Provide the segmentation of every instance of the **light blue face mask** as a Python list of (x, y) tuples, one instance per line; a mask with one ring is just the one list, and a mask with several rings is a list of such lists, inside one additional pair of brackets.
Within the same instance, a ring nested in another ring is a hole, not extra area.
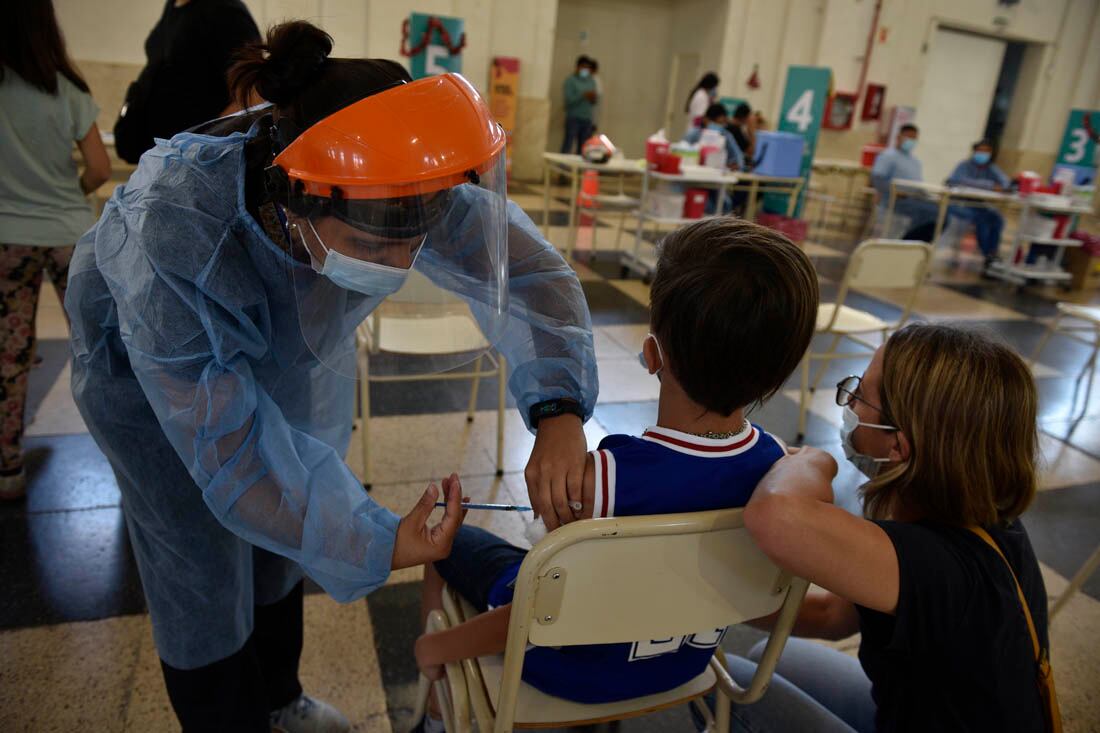
[(707, 122), (707, 128), (718, 131), (724, 130), (726, 128), (722, 124), (715, 122)]
[(874, 478), (879, 472), (883, 464), (888, 463), (890, 459), (886, 458), (878, 458), (858, 452), (852, 443), (851, 438), (856, 428), (861, 426), (869, 428), (893, 431), (897, 429), (891, 426), (861, 422), (857, 414), (850, 406), (843, 406), (842, 425), (840, 429), (841, 444), (846, 457), (855, 467), (869, 479)]
[(902, 140), (900, 145), (902, 150), (907, 153), (911, 153), (917, 144), (917, 140), (914, 138), (906, 138)]
[(408, 269), (393, 267), (348, 256), (327, 247), (309, 219), (306, 220), (315, 238), (327, 254), (323, 265), (319, 268), (316, 260), (310, 252), (312, 264), (314, 269), (340, 287), (369, 296), (385, 297), (398, 291), (404, 284), (424, 244), (424, 239), (418, 246)]
[(588, 78), (592, 72), (587, 68), (583, 68), (578, 71), (579, 76), (583, 78)]
[(982, 151), (984, 152), (977, 152), (973, 153), (973, 161), (979, 165), (985, 165), (989, 163), (991, 159), (991, 153)]

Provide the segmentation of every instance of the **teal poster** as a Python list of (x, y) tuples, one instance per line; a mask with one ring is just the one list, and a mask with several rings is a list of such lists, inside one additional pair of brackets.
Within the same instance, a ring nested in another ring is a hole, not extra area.
[(405, 25), (402, 44), (402, 53), (409, 57), (410, 74), (415, 79), (451, 72), (460, 73), (462, 69), (462, 51), (465, 45), (464, 23), (463, 19), (443, 16), (412, 13)]
[[(796, 66), (789, 66), (777, 127), (778, 131), (798, 134), (804, 138), (803, 153), (800, 174), (804, 180), (808, 180), (822, 122), (831, 80), (831, 69), (824, 67)], [(780, 194), (768, 194), (764, 199), (764, 210), (779, 213), (786, 213), (787, 196)], [(795, 218), (800, 217), (805, 191), (804, 185), (794, 212)]]
[(1100, 163), (1098, 152), (1100, 148), (1100, 110), (1073, 109), (1071, 112), (1065, 129), (1054, 172), (1056, 177), (1061, 170), (1072, 170), (1075, 186), (1095, 185), (1097, 168)]

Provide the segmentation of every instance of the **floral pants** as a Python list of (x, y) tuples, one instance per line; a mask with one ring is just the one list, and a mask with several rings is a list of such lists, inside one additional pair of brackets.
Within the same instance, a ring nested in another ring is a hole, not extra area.
[(75, 247), (44, 247), (0, 244), (0, 405), (3, 411), (0, 427), (0, 473), (12, 473), (22, 468), (22, 443), (28, 376), (34, 357), (35, 343), (35, 323), (39, 294), (44, 272), (48, 273), (60, 300), (64, 301), (69, 265)]

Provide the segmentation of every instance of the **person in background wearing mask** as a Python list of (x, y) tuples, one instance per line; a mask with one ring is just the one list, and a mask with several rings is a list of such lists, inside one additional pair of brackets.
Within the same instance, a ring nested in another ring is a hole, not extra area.
[(688, 120), (686, 133), (695, 127), (701, 127), (708, 107), (717, 100), (717, 88), (719, 84), (719, 77), (713, 72), (707, 72), (696, 85), (689, 96), (685, 106)]
[(692, 128), (684, 137), (684, 142), (695, 144), (699, 142), (705, 129), (712, 130), (721, 134), (726, 142), (727, 162), (728, 167), (733, 170), (740, 170), (745, 168), (745, 157), (742, 150), (733, 133), (727, 127), (728, 120), (726, 108), (721, 104), (716, 103), (709, 106), (704, 115), (704, 122), (703, 126)]
[[(871, 184), (879, 194), (879, 214), (884, 217), (890, 194), (890, 182), (895, 179), (921, 181), (923, 177), (921, 161), (913, 155), (919, 135), (918, 128), (912, 124), (905, 124), (900, 128), (895, 147), (881, 152), (877, 157), (871, 172)], [(914, 196), (898, 196), (895, 202), (895, 214), (909, 218), (908, 230), (904, 233), (903, 238), (931, 241), (938, 212), (937, 206), (931, 201)]]
[[(727, 111), (723, 104), (716, 103), (709, 106), (704, 115), (703, 126), (692, 127), (684, 137), (684, 143), (699, 143), (702, 138), (704, 130), (712, 130), (721, 134), (725, 140), (727, 167), (732, 170), (740, 170), (745, 168), (746, 162), (742, 151), (731, 132), (727, 128)], [(744, 191), (738, 191), (731, 195), (727, 193), (721, 207), (721, 213), (728, 213), (737, 208), (741, 208), (747, 199), (748, 193)], [(706, 212), (711, 215), (718, 211), (717, 190), (712, 189), (708, 193)]]
[(143, 153), (154, 147), (154, 138), (169, 139), (175, 134), (223, 114), (231, 102), (226, 76), (236, 50), (248, 43), (260, 40), (259, 30), (242, 0), (167, 0), (162, 16), (147, 38), (144, 46), (147, 62), (136, 81), (127, 90), (125, 102), (114, 129), (118, 157), (135, 165)]
[[(839, 640), (861, 631), (858, 659), (815, 642), (790, 638), (766, 694), (753, 705), (732, 707), (737, 730), (770, 731), (1056, 731), (1057, 701), (1051, 687), (1042, 695), (1040, 677), (1048, 671), (1047, 595), (1038, 563), (1021, 517), (1035, 496), (1037, 480), (1037, 391), (1028, 366), (1012, 348), (984, 334), (945, 324), (912, 324), (896, 332), (876, 352), (862, 377), (848, 376), (837, 385), (836, 401), (843, 410), (842, 441), (846, 456), (870, 479), (863, 485), (864, 517), (854, 516), (833, 504), (832, 482), (838, 467), (831, 456), (815, 448), (792, 449), (757, 486), (744, 511), (744, 522), (757, 546), (785, 571), (817, 585), (807, 594), (794, 628), (797, 636)], [(740, 684), (747, 685), (756, 667), (752, 660), (727, 656), (730, 672)], [(748, 656), (759, 661), (764, 645), (759, 644)]]
[[(727, 124), (727, 128), (734, 138), (747, 159), (751, 161), (754, 155), (755, 135), (758, 120), (760, 119), (758, 114), (753, 114), (750, 106), (744, 102), (737, 106), (732, 117)], [(751, 168), (750, 164), (747, 168)]]
[(566, 78), (564, 83), (565, 117), (565, 131), (561, 152), (580, 154), (583, 143), (592, 135), (594, 107), (598, 102), (597, 84), (593, 76), (594, 62), (585, 55), (581, 55), (576, 62), (575, 73)]
[[(997, 191), (1006, 191), (1012, 184), (1007, 175), (992, 162), (993, 146), (991, 141), (984, 139), (973, 144), (971, 157), (959, 163), (946, 181), (947, 186), (962, 186)], [(974, 227), (979, 247), (985, 257), (985, 275), (998, 259), (998, 251), (1004, 224), (1003, 216), (994, 209), (981, 206), (951, 206), (948, 211), (950, 216), (971, 223)]]

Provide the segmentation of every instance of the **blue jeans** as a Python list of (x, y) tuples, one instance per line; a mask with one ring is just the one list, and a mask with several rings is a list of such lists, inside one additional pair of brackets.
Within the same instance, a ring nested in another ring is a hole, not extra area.
[[(731, 730), (759, 733), (794, 731), (813, 731), (821, 733), (874, 733), (876, 708), (871, 696), (871, 685), (858, 660), (843, 653), (808, 640), (791, 638), (787, 643), (767, 691), (759, 701), (750, 705), (732, 705)], [(762, 641), (751, 650), (748, 659), (727, 654), (727, 665), (732, 677), (743, 686), (749, 685), (766, 643)]]
[(949, 206), (948, 211), (949, 216), (971, 223), (974, 227), (979, 247), (987, 259), (997, 256), (1004, 225), (1004, 220), (1000, 213), (992, 209), (977, 207)]
[(593, 123), (591, 119), (580, 118), (567, 116), (565, 120), (565, 134), (561, 149), (561, 153), (571, 153), (580, 154), (583, 143), (591, 136), (593, 128)]

